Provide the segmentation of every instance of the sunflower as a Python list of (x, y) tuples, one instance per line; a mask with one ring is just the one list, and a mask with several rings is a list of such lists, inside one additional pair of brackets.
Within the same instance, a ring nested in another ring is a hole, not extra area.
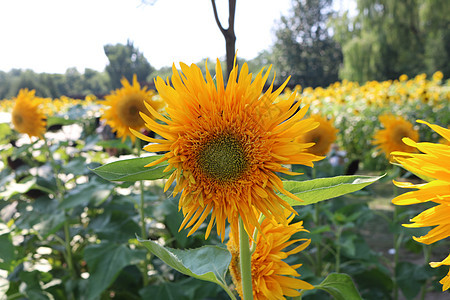
[(413, 129), (413, 125), (409, 122), (400, 116), (394, 116), (389, 114), (385, 115), (379, 116), (379, 120), (383, 125), (385, 129), (375, 132), (373, 144), (376, 145), (385, 152), (386, 157), (389, 158), (391, 152), (396, 151), (401, 151), (410, 153), (415, 151), (415, 148), (405, 144), (402, 140), (405, 137), (417, 142), (419, 138), (419, 134), (418, 131)]
[[(397, 205), (407, 205), (427, 202), (431, 201), (438, 205), (424, 211), (410, 220), (413, 224), (405, 224), (404, 227), (422, 227), (437, 226), (421, 237), (414, 237), (415, 240), (428, 245), (440, 240), (447, 238), (450, 234), (450, 146), (447, 144), (421, 143), (417, 143), (407, 137), (404, 142), (411, 147), (417, 148), (423, 153), (417, 154), (398, 152), (392, 153), (394, 160), (413, 173), (432, 179), (430, 182), (423, 184), (413, 184), (406, 182), (393, 182), (398, 186), (404, 188), (417, 188), (418, 190), (403, 194), (393, 199), (392, 202)], [(450, 141), (450, 129), (446, 129), (442, 127), (418, 120), (417, 122), (426, 124), (448, 141)], [(450, 286), (450, 271), (440, 282), (443, 286), (443, 291), (447, 290)], [(433, 267), (437, 267), (443, 265), (450, 265), (450, 255), (441, 262), (435, 262), (429, 263)]]
[(136, 74), (133, 74), (133, 83), (131, 86), (129, 82), (125, 77), (121, 81), (123, 87), (114, 91), (105, 97), (104, 105), (109, 106), (109, 107), (105, 112), (101, 119), (111, 126), (114, 132), (117, 132), (117, 136), (124, 141), (128, 135), (134, 143), (136, 137), (130, 132), (130, 128), (139, 131), (145, 127), (145, 123), (139, 114), (140, 112), (149, 113), (144, 103), (156, 110), (160, 110), (163, 106), (163, 102), (156, 99), (156, 93), (152, 90), (147, 90), (147, 86), (142, 88), (138, 82)]
[[(166, 191), (176, 178), (175, 195), (182, 192), (178, 208), (183, 210), (184, 220), (180, 228), (191, 227), (189, 235), (196, 231), (211, 211), (211, 216), (206, 232), (207, 239), (215, 222), (218, 234), (224, 239), (226, 220), (237, 230), (239, 215), (249, 233), (250, 223), (259, 228), (258, 217), (261, 212), (269, 219), (275, 218), (278, 222), (287, 223), (282, 208), (287, 208), (293, 211), (292, 207), (278, 196), (277, 191), (301, 202), (299, 198), (284, 189), (283, 184), (276, 172), (292, 174), (284, 164), (301, 164), (309, 166), (321, 158), (304, 150), (312, 145), (294, 141), (295, 137), (315, 128), (318, 124), (311, 119), (301, 120), (308, 109), (306, 106), (289, 119), (301, 104), (297, 103), (291, 106), (273, 102), (286, 85), (287, 81), (277, 90), (273, 92), (273, 83), (264, 94), (261, 94), (271, 68), (263, 75), (264, 69), (260, 71), (252, 82), (252, 75), (248, 70), (247, 64), (243, 64), (238, 78), (238, 69), (235, 64), (225, 88), (220, 62), (217, 60), (215, 80), (207, 70), (205, 80), (198, 66), (181, 63), (182, 74), (173, 66), (172, 86), (158, 77), (155, 82), (158, 92), (167, 105), (167, 116), (160, 115), (150, 105), (146, 105), (152, 116), (165, 124), (160, 124), (144, 113), (140, 113), (148, 128), (165, 139), (152, 139), (132, 130), (137, 137), (153, 143), (144, 147), (147, 152), (166, 151), (164, 157), (146, 166), (156, 165), (167, 160), (169, 164), (165, 171), (175, 170), (165, 184)], [(294, 102), (295, 93), (287, 101)]]
[(336, 139), (336, 135), (338, 131), (333, 125), (333, 120), (326, 120), (328, 119), (319, 115), (310, 115), (312, 119), (320, 124), (318, 127), (306, 133), (299, 137), (300, 141), (304, 143), (314, 143), (314, 146), (313, 146), (307, 150), (310, 153), (317, 155), (326, 155), (330, 150), (332, 144)]
[[(300, 275), (296, 270), (303, 264), (290, 265), (283, 261), (290, 255), (298, 253), (306, 248), (310, 243), (311, 239), (304, 239), (290, 240), (291, 236), (298, 232), (309, 232), (302, 227), (303, 221), (292, 224), (285, 225), (279, 224), (275, 224), (266, 218), (261, 225), (261, 232), (258, 231), (256, 248), (251, 257), (251, 269), (253, 292), (253, 296), (255, 300), (262, 299), (285, 299), (284, 296), (293, 297), (299, 296), (300, 292), (296, 289), (314, 289), (312, 285), (304, 281), (294, 277), (299, 277)], [(234, 238), (235, 234), (230, 233), (230, 238), (227, 244), (228, 249), (232, 255), (231, 262), (229, 268), (234, 283), (239, 294), (242, 298), (242, 289), (239, 258), (240, 252), (239, 245), (239, 241)], [(289, 251), (282, 251), (286, 248), (298, 242), (303, 242)], [(292, 221), (294, 214), (287, 218), (288, 224)]]
[(35, 90), (21, 89), (15, 99), (15, 103), (12, 112), (12, 122), (16, 130), (21, 133), (26, 133), (29, 137), (36, 136), (42, 139), (46, 129), (46, 117), (43, 112), (42, 105), (43, 99), (41, 98), (35, 97)]

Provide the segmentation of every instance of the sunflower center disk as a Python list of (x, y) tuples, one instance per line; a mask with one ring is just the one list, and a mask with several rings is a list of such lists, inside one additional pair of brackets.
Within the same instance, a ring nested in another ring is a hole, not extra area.
[(144, 122), (139, 114), (140, 111), (147, 112), (147, 110), (144, 105), (142, 98), (134, 96), (129, 96), (119, 103), (117, 108), (118, 116), (125, 125), (131, 127), (138, 127), (143, 126)]
[(312, 142), (316, 143), (316, 145), (320, 142), (321, 138), (320, 135), (315, 135), (317, 136), (313, 136), (312, 141)]
[(19, 125), (23, 123), (23, 119), (21, 115), (17, 114), (14, 114), (13, 116), (15, 123)]
[(200, 152), (198, 163), (204, 174), (214, 180), (222, 182), (228, 182), (236, 180), (244, 173), (247, 167), (247, 162), (244, 150), (240, 141), (235, 137), (231, 135), (225, 135), (213, 139), (206, 143)]
[(409, 136), (408, 132), (404, 129), (403, 128), (400, 128), (396, 129), (394, 133), (395, 139), (397, 141), (401, 143), (403, 143), (402, 140), (405, 137), (409, 137)]

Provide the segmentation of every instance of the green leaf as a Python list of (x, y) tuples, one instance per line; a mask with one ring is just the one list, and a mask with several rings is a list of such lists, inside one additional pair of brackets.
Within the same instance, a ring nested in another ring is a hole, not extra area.
[(11, 122), (2, 123), (4, 122), (0, 121), (0, 140), (2, 140), (6, 138), (6, 137), (12, 133), (12, 129), (10, 123)]
[(0, 295), (7, 295), (7, 291), (9, 290), (10, 286), (10, 281), (7, 279), (1, 276), (0, 277)]
[(112, 187), (112, 183), (106, 184), (98, 182), (99, 180), (94, 179), (86, 183), (77, 186), (73, 189), (65, 196), (58, 208), (67, 209), (73, 208), (80, 205), (82, 206), (86, 206), (92, 202), (97, 205), (103, 202), (111, 193)]
[(178, 209), (178, 205), (180, 194), (175, 197), (164, 200), (162, 204), (157, 207), (164, 211), (164, 222), (169, 230), (172, 237), (176, 240), (177, 244), (177, 248), (187, 248), (190, 242), (192, 243), (195, 239), (192, 238), (192, 236), (188, 237), (187, 235), (190, 230), (185, 228), (183, 230), (179, 230), (180, 226), (182, 223), (184, 218), (182, 213), (180, 213)]
[(16, 258), (15, 250), (10, 233), (5, 233), (1, 235), (0, 236), (0, 269), (6, 270), (8, 271), (12, 271), (11, 266), (11, 264)]
[(88, 170), (86, 167), (86, 158), (84, 157), (75, 157), (70, 159), (70, 160), (67, 164), (63, 166), (62, 171), (67, 174), (73, 174), (76, 176), (83, 175), (87, 174)]
[(414, 299), (419, 293), (423, 284), (425, 283), (425, 279), (418, 279), (416, 274), (420, 274), (419, 270), (421, 271), (422, 266), (417, 265), (410, 262), (399, 262), (396, 266), (396, 272), (395, 272), (397, 279), (397, 283), (406, 299)]
[(170, 172), (162, 172), (167, 167), (168, 163), (164, 162), (152, 167), (143, 167), (146, 165), (162, 157), (163, 155), (152, 156), (129, 159), (116, 161), (99, 167), (92, 170), (96, 174), (105, 179), (111, 181), (128, 181), (151, 180), (166, 178), (172, 173)]
[(41, 221), (32, 227), (36, 230), (45, 238), (58, 231), (63, 225), (67, 218), (64, 212), (62, 211), (55, 211), (54, 213), (50, 214), (40, 214)]
[(316, 289), (320, 289), (325, 291), (331, 295), (332, 295), (334, 299), (339, 300), (358, 300), (362, 299), (358, 291), (355, 286), (353, 281), (349, 275), (345, 274), (335, 273), (331, 273), (318, 285), (315, 286)]
[(51, 116), (47, 118), (47, 127), (49, 127), (53, 125), (69, 125), (73, 124), (77, 122), (77, 120), (65, 118), (66, 117), (55, 116)]
[(383, 177), (385, 175), (379, 176), (369, 176), (355, 175), (353, 176), (341, 176), (326, 178), (322, 178), (305, 181), (284, 181), (283, 184), (284, 188), (304, 201), (302, 202), (297, 201), (285, 195), (278, 195), (283, 199), (288, 202), (291, 206), (308, 205), (357, 191), (373, 183)]
[(231, 255), (228, 250), (215, 246), (204, 246), (200, 248), (194, 249), (183, 250), (164, 247), (153, 241), (149, 240), (144, 240), (138, 239), (150, 252), (158, 257), (174, 269), (186, 275), (202, 280), (213, 282), (221, 286), (226, 284), (225, 278), (231, 259)]
[(6, 190), (0, 193), (0, 197), (5, 199), (6, 200), (17, 194), (21, 194), (25, 193), (31, 189), (34, 184), (35, 184), (36, 180), (34, 178), (24, 183), (20, 183), (12, 182), (6, 187)]
[(87, 299), (94, 299), (99, 296), (102, 292), (110, 286), (123, 268), (136, 262), (144, 257), (136, 257), (137, 255), (142, 256), (140, 252), (136, 253), (125, 245), (108, 242), (103, 242), (99, 244), (92, 244), (86, 247), (84, 251), (84, 259), (86, 260), (89, 270), (90, 276), (87, 291)]
[(6, 200), (10, 199), (13, 196), (17, 194), (24, 194), (31, 190), (35, 189), (42, 191), (46, 193), (54, 193), (51, 189), (47, 184), (43, 184), (45, 180), (41, 180), (38, 176), (38, 178), (34, 177), (28, 177), (24, 179), (19, 183), (13, 181), (9, 183), (4, 191), (0, 193), (0, 197), (2, 197)]
[(120, 139), (113, 139), (111, 140), (102, 140), (97, 142), (96, 145), (100, 146), (104, 148), (125, 149), (130, 151), (132, 150), (129, 144), (125, 142), (121, 142), (123, 141)]
[(152, 284), (145, 287), (138, 292), (143, 300), (159, 299), (170, 300), (179, 300), (202, 299), (217, 299), (218, 293), (220, 292), (220, 288), (216, 285), (212, 283), (199, 280), (191, 277), (187, 278), (184, 278), (175, 282), (167, 281), (157, 284)]

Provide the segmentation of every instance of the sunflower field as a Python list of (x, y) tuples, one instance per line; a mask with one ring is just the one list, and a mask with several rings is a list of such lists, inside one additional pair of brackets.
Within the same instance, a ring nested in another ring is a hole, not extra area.
[(84, 99), (36, 97), (33, 90), (22, 89), (15, 98), (0, 100), (0, 299), (346, 299), (447, 299), (450, 283), (448, 250), (450, 187), (450, 83), (439, 71), (429, 78), (424, 75), (383, 82), (371, 81), (363, 85), (347, 81), (337, 82), (325, 88), (296, 87), (292, 90), (283, 85), (277, 88), (266, 84), (268, 73), (250, 74), (245, 63), (224, 79), (219, 62), (215, 74), (204, 73), (195, 65), (180, 64), (168, 80), (155, 79), (156, 90), (123, 78), (122, 87), (99, 99), (91, 94)]

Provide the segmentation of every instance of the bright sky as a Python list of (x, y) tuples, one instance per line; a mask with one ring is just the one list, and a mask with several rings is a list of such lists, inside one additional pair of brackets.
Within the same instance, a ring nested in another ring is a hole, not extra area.
[[(87, 68), (103, 71), (108, 62), (103, 50), (105, 44), (125, 44), (129, 38), (155, 68), (159, 68), (180, 62), (194, 63), (208, 57), (213, 59), (225, 56), (225, 41), (215, 22), (210, 0), (158, 0), (152, 5), (142, 4), (141, 0), (0, 0), (0, 70), (7, 71), (13, 68), (31, 69), (37, 72), (56, 73), (64, 73), (68, 67), (76, 67), (81, 73)], [(236, 45), (239, 56), (251, 60), (261, 51), (269, 48), (274, 42), (274, 25), (282, 15), (287, 15), (292, 0), (237, 0), (236, 11), (235, 30), (237, 38)], [(228, 0), (216, 0), (223, 27), (228, 28)]]

